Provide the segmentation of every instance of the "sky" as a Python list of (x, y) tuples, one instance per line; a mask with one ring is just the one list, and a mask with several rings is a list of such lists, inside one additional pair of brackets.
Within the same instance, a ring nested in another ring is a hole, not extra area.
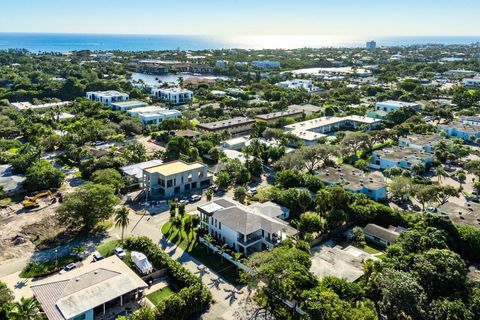
[(316, 35), (364, 37), (385, 36), (480, 36), (480, 0), (268, 0), (80, 0), (0, 0), (0, 32), (89, 33), (136, 34), (234, 35)]

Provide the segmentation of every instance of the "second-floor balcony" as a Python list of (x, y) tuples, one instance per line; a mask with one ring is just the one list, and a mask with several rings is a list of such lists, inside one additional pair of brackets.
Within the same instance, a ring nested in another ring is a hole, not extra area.
[(261, 239), (263, 237), (260, 235), (250, 235), (246, 237), (246, 240), (243, 235), (239, 235), (237, 238), (237, 242), (241, 243), (239, 244), (247, 245), (251, 244)]

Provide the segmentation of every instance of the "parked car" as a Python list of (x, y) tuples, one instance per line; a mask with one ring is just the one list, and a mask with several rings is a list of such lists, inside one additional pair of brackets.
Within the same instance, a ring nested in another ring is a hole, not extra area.
[(114, 254), (121, 259), (124, 259), (126, 257), (126, 253), (123, 248), (119, 247), (116, 247), (114, 250)]
[(254, 195), (256, 194), (258, 190), (257, 187), (247, 187), (247, 191), (250, 195)]
[(190, 202), (195, 202), (200, 200), (201, 199), (201, 195), (199, 195), (195, 194), (190, 197)]
[(104, 257), (97, 251), (96, 250), (93, 254), (93, 262), (99, 261), (104, 259)]
[(188, 204), (189, 200), (188, 202), (188, 199), (184, 198), (178, 201), (180, 202), (178, 203), (183, 204)]
[(434, 207), (430, 206), (428, 207), (427, 207), (425, 211), (429, 213), (434, 213), (438, 210)]
[(76, 268), (77, 266), (77, 264), (75, 263), (71, 263), (67, 265), (61, 270), (60, 270), (59, 274), (63, 274), (72, 270)]

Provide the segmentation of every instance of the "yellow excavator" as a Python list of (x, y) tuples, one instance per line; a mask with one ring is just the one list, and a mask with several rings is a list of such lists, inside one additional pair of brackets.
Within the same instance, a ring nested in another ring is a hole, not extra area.
[(51, 199), (55, 198), (52, 192), (48, 190), (49, 191), (46, 191), (38, 193), (31, 197), (26, 196), (22, 203), (24, 209), (29, 209), (39, 207), (38, 199), (43, 197), (47, 197), (47, 196)]

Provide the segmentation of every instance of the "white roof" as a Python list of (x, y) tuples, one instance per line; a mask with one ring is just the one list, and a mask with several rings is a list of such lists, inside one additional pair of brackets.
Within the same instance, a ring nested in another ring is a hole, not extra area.
[(305, 121), (296, 123), (283, 127), (288, 130), (299, 130), (303, 131), (306, 130), (310, 130), (318, 128), (325, 126), (332, 125), (346, 121), (358, 122), (363, 124), (367, 124), (380, 123), (381, 121), (377, 119), (363, 116), (353, 115), (342, 117), (323, 117)]
[(123, 173), (130, 176), (134, 176), (137, 179), (141, 179), (143, 175), (143, 170), (147, 168), (163, 164), (163, 160), (155, 159), (157, 160), (152, 160), (131, 165), (122, 167), (120, 169)]
[(390, 100), (386, 100), (388, 101), (378, 102), (375, 104), (380, 105), (387, 105), (397, 107), (407, 107), (405, 106), (415, 107), (419, 105), (419, 104), (411, 102), (398, 101)]

